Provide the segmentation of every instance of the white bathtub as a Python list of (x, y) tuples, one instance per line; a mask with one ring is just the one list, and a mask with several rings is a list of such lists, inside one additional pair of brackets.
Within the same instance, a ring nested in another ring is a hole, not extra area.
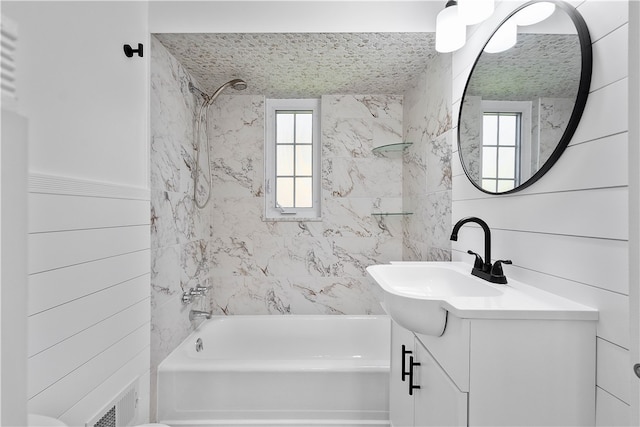
[[(332, 426), (388, 426), (388, 383), (390, 363), (390, 322), (388, 316), (347, 316), (280, 315), (274, 316), (241, 316), (215, 317), (205, 322), (158, 366), (158, 421), (174, 426)], [(196, 341), (202, 339), (203, 351), (196, 352)]]

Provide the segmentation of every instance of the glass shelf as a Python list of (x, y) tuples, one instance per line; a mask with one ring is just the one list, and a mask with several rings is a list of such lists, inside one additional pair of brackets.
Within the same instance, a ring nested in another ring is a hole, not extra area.
[(383, 145), (372, 149), (372, 152), (377, 153), (379, 153), (400, 152), (409, 147), (414, 143), (411, 142), (405, 142), (401, 143), (398, 143)]
[(376, 212), (371, 214), (371, 215), (376, 216), (397, 216), (408, 215), (412, 215), (412, 212)]

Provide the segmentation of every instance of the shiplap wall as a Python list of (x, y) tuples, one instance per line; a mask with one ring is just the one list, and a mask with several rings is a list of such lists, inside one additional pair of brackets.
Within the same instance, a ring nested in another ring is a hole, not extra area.
[(31, 175), (29, 182), (28, 378), (28, 411), (61, 418), (72, 425), (83, 423), (98, 413), (129, 383), (140, 377), (140, 387), (148, 388), (150, 328), (149, 276), (150, 272), (149, 249), (149, 191), (145, 189), (43, 175)]
[[(493, 259), (512, 259), (514, 264), (504, 268), (508, 276), (599, 309), (601, 314), (597, 329), (597, 360), (596, 425), (628, 425), (630, 412), (629, 333), (628, 228), (628, 54), (628, 1), (571, 1), (584, 18), (591, 33), (593, 52), (593, 74), (589, 98), (581, 122), (568, 148), (554, 167), (539, 181), (527, 189), (512, 195), (490, 196), (476, 190), (464, 175), (457, 153), (453, 157), (452, 221), (472, 215), (485, 219), (492, 230)], [(524, 2), (505, 1), (497, 4), (494, 17), (477, 27), (468, 38), (467, 46), (453, 55), (453, 109), (456, 122), (465, 83), (477, 53), (490, 33), (507, 14)], [(478, 250), (483, 247), (483, 234), (480, 228), (466, 225), (453, 247), (452, 260), (471, 262), (466, 249)]]
[(20, 31), (20, 54), (17, 58), (19, 88), (18, 109), (28, 118), (29, 222), (29, 250), (28, 313), (23, 313), (29, 329), (27, 338), (28, 366), (26, 377), (29, 411), (61, 418), (70, 425), (81, 425), (98, 415), (131, 383), (139, 385), (139, 423), (148, 420), (149, 381), (149, 180), (148, 121), (149, 90), (147, 57), (126, 58), (122, 45), (142, 43), (148, 48), (148, 2), (68, 1), (2, 1), (2, 13), (16, 22)]

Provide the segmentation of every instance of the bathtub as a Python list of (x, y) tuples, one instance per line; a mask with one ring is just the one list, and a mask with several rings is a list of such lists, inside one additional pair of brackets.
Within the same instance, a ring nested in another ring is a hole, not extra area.
[(265, 315), (261, 316), (222, 316), (206, 321), (158, 366), (158, 422), (176, 426), (341, 426), (388, 426), (388, 386), (390, 363), (390, 319), (386, 316)]

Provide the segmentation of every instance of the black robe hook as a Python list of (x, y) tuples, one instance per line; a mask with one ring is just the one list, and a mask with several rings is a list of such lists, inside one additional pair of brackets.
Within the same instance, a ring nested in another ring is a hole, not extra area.
[(134, 53), (137, 53), (139, 57), (143, 57), (143, 45), (142, 43), (138, 43), (138, 47), (137, 49), (133, 49), (130, 44), (125, 44), (123, 47), (126, 56), (130, 58), (133, 57)]

